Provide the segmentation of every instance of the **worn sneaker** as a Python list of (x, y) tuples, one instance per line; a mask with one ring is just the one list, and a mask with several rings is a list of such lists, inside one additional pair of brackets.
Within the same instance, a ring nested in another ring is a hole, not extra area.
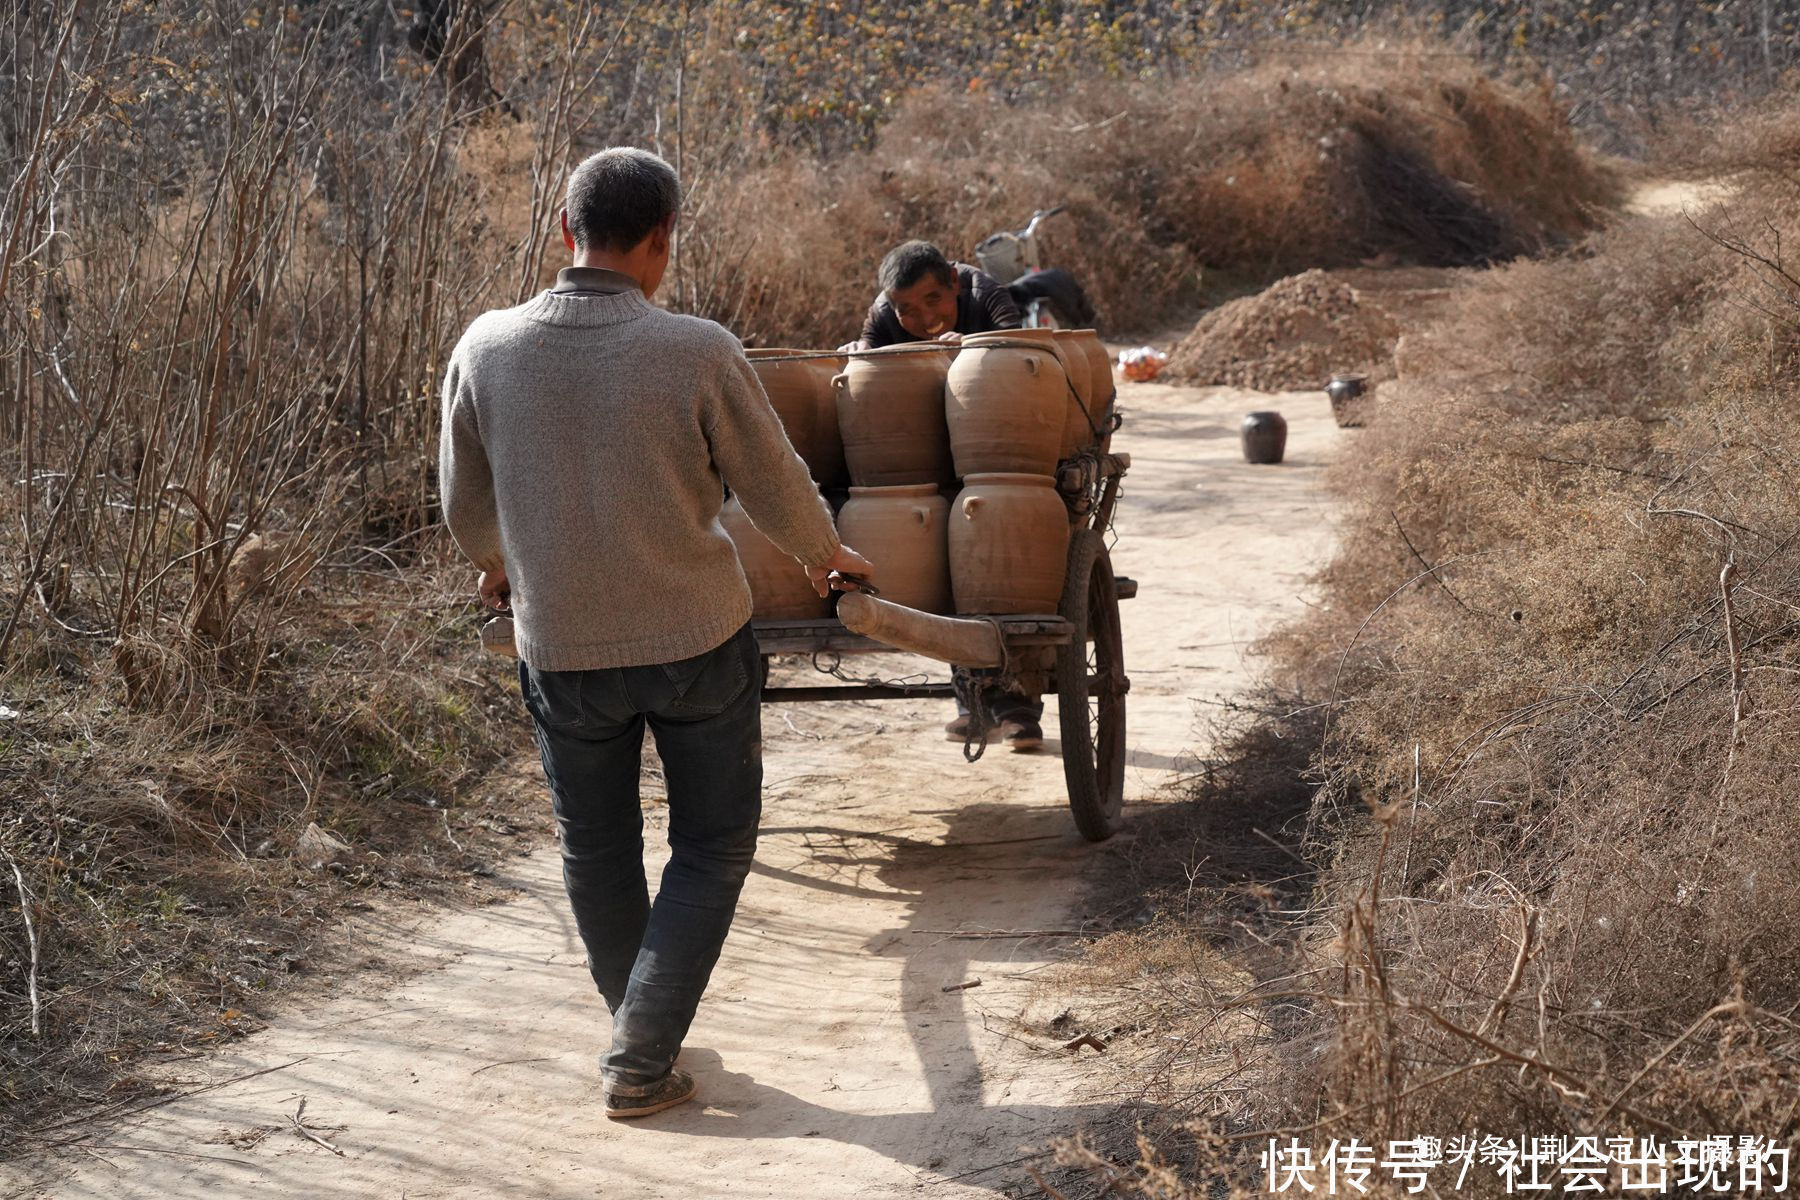
[(631, 1094), (619, 1091), (607, 1092), (605, 1115), (613, 1119), (632, 1119), (663, 1111), (692, 1099), (696, 1093), (695, 1080), (684, 1071), (673, 1069), (668, 1075), (648, 1087), (627, 1089)]
[(1042, 748), (1044, 738), (1039, 722), (1023, 720), (1007, 720), (1001, 723), (1001, 732), (1004, 741), (1013, 752), (1032, 752)]

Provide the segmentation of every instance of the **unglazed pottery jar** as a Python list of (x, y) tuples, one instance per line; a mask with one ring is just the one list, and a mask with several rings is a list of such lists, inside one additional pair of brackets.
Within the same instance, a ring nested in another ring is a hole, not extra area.
[(794, 620), (829, 616), (830, 601), (816, 594), (800, 562), (782, 551), (755, 527), (735, 498), (725, 504), (720, 515), (721, 523), (734, 544), (752, 593), (754, 618), (769, 620)]
[(966, 337), (948, 373), (945, 390), (945, 410), (956, 473), (959, 477), (988, 473), (1052, 474), (1060, 457), (1070, 386), (1052, 330), (1003, 330)]
[(950, 362), (949, 352), (923, 351), (914, 343), (854, 354), (843, 372), (833, 378), (839, 429), (852, 485), (865, 487), (947, 482), (952, 479), (949, 441), (945, 422), (944, 381)]
[(1116, 393), (1111, 357), (1095, 330), (1080, 330), (1075, 332), (1077, 342), (1085, 353), (1089, 362), (1091, 403), (1090, 413), (1096, 428), (1104, 428), (1102, 423)]
[(842, 358), (803, 358), (809, 351), (780, 348), (758, 348), (745, 351), (793, 445), (821, 487), (840, 486), (844, 479), (843, 457), (831, 380), (844, 367)]
[(966, 477), (963, 489), (952, 504), (948, 542), (955, 611), (968, 614), (1055, 613), (1059, 606), (1066, 568), (1069, 522), (1067, 510), (1050, 476), (1016, 473), (979, 473)]
[(949, 502), (941, 496), (935, 483), (882, 487), (851, 487), (850, 497), (837, 518), (841, 538), (874, 564), (882, 598), (925, 613), (948, 613), (952, 607), (946, 528), (950, 511)]
[(1091, 423), (1095, 402), (1093, 394), (1092, 367), (1083, 342), (1085, 331), (1055, 330), (1055, 337), (1073, 397), (1065, 395), (1063, 430), (1058, 459), (1068, 459), (1075, 451), (1095, 441)]
[(815, 399), (816, 408), (815, 446), (818, 457), (814, 467), (814, 479), (825, 489), (844, 487), (849, 480), (837, 410), (836, 392), (832, 385), (833, 378), (845, 370), (848, 360), (842, 356), (808, 360), (817, 380)]

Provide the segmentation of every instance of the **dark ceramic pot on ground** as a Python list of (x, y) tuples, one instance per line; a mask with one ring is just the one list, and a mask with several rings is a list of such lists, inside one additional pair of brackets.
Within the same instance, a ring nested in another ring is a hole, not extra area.
[(1363, 409), (1366, 390), (1366, 377), (1358, 375), (1340, 375), (1332, 377), (1326, 388), (1334, 418), (1339, 427), (1347, 428), (1360, 427), (1363, 423)]
[(1287, 423), (1279, 413), (1270, 411), (1248, 413), (1241, 424), (1241, 437), (1243, 454), (1246, 461), (1253, 464), (1276, 464), (1282, 462), (1287, 434)]

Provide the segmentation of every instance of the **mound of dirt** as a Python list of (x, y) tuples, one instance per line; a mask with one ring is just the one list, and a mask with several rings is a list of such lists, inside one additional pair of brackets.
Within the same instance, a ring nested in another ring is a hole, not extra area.
[(1192, 384), (1239, 386), (1268, 391), (1322, 388), (1333, 373), (1353, 372), (1378, 377), (1392, 375), (1391, 359), (1400, 328), (1383, 308), (1363, 302), (1349, 284), (1325, 271), (1313, 270), (1284, 279), (1255, 295), (1234, 300), (1206, 314), (1173, 352), (1166, 376)]

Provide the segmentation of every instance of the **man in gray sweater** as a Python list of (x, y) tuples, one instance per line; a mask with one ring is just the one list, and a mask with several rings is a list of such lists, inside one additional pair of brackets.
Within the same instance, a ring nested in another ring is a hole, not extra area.
[[(486, 313), (472, 324), (450, 356), (443, 395), (440, 480), (446, 522), (458, 545), (482, 572), (477, 589), (490, 607), (512, 602), (521, 683), (558, 819), (566, 887), (594, 980), (613, 1015), (612, 1045), (601, 1062), (609, 1117), (644, 1116), (692, 1098), (695, 1082), (673, 1065), (719, 954), (754, 854), (761, 803), (760, 663), (746, 578), (718, 518), (727, 483), (761, 531), (798, 561), (822, 596), (844, 574), (869, 577), (871, 565), (837, 540), (832, 518), (734, 337), (713, 322), (669, 313), (649, 303), (666, 269), (680, 186), (669, 164), (645, 151), (616, 147), (588, 158), (572, 173), (562, 222), (574, 260), (552, 289), (515, 308)], [(639, 773), (645, 727), (655, 736), (667, 783), (671, 856), (652, 907), (644, 870)]]

